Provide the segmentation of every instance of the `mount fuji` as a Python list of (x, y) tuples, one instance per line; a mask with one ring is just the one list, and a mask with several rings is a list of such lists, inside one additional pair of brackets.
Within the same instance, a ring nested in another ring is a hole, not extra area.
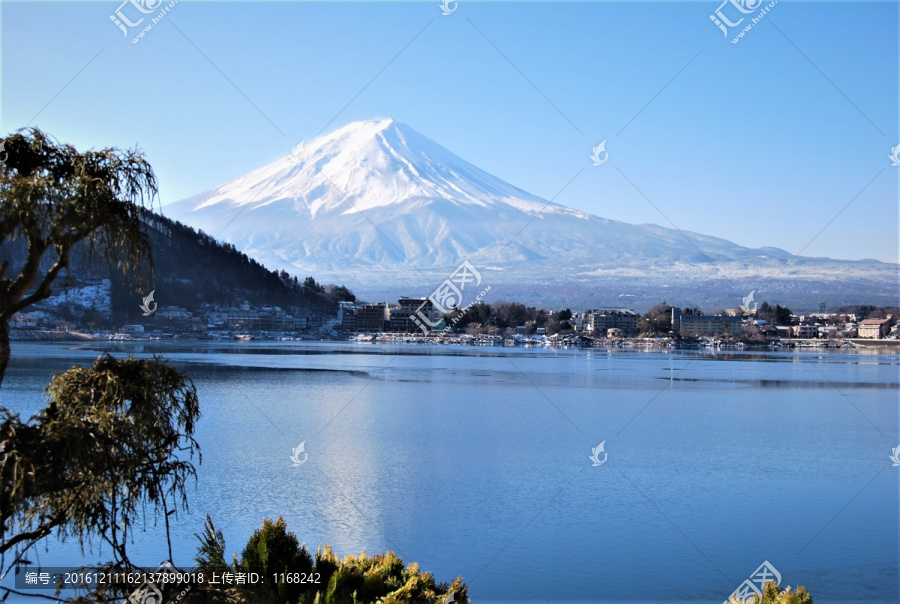
[(733, 307), (753, 288), (759, 299), (811, 306), (827, 295), (830, 304), (861, 303), (897, 304), (900, 266), (871, 260), (853, 261), (798, 257), (778, 248), (749, 249), (719, 238), (647, 224), (635, 225), (602, 218), (539, 198), (483, 171), (404, 124), (388, 119), (354, 122), (293, 150), (291, 155), (210, 190), (164, 207), (165, 214), (222, 239), (269, 267), (347, 285), (363, 299), (395, 299), (398, 295), (427, 296), (466, 259), (478, 270), (497, 298), (549, 306), (608, 305), (648, 306), (661, 300)]

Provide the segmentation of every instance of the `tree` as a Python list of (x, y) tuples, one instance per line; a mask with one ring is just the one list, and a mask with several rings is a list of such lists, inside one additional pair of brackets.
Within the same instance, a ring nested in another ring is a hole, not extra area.
[(196, 474), (192, 459), (201, 452), (193, 436), (199, 412), (196, 389), (188, 377), (159, 360), (116, 359), (104, 354), (90, 367), (74, 367), (56, 376), (47, 388), (48, 405), (27, 424), (7, 411), (0, 427), (0, 440), (4, 441), (7, 458), (0, 468), (0, 577), (6, 573), (43, 539), (55, 532), (60, 539), (75, 537), (83, 548), (97, 539), (111, 548), (114, 560), (106, 568), (121, 570), (133, 568), (128, 552), (132, 526), (143, 519), (147, 506), (164, 521), (168, 538), (170, 514), (187, 505), (186, 484)]
[(524, 323), (534, 316), (523, 304), (514, 302), (498, 302), (493, 307), (493, 313), (497, 321), (496, 325), (502, 328), (511, 327), (515, 327), (526, 324)]
[(350, 289), (343, 285), (338, 286), (336, 285), (329, 285), (326, 289), (326, 293), (331, 300), (336, 303), (341, 301), (354, 302), (356, 301), (356, 297)]
[(142, 228), (141, 216), (157, 194), (157, 182), (151, 167), (140, 151), (109, 148), (81, 153), (72, 146), (58, 143), (36, 128), (15, 133), (5, 139), (6, 161), (0, 167), (0, 246), (23, 240), (28, 249), (23, 261), (11, 270), (9, 259), (0, 263), (0, 384), (10, 358), (9, 323), (15, 314), (50, 296), (52, 284), (63, 269), (68, 270), (71, 254), (76, 245), (84, 243), (89, 258), (107, 261), (132, 277), (137, 288), (146, 287), (152, 277), (152, 258), (149, 240)]
[(757, 317), (766, 321), (772, 325), (790, 325), (792, 312), (789, 308), (778, 305), (772, 306), (764, 301), (759, 307), (757, 311)]
[[(265, 583), (247, 583), (245, 587), (227, 589), (218, 584), (205, 583), (190, 591), (182, 602), (193, 604), (250, 602), (254, 604), (405, 604), (455, 602), (462, 604), (469, 602), (468, 588), (459, 576), (451, 583), (437, 583), (431, 572), (421, 572), (417, 563), (407, 564), (392, 551), (372, 556), (367, 555), (338, 557), (327, 544), (318, 548), (314, 560), (306, 546), (301, 544), (294, 533), (288, 531), (283, 518), (273, 522), (264, 518), (262, 528), (255, 531), (244, 549), (240, 560), (235, 556), (231, 570), (238, 572), (254, 572), (265, 577)], [(208, 518), (205, 533), (197, 536), (200, 542), (197, 560), (200, 570), (206, 573), (219, 572), (228, 568), (224, 559), (225, 545), (221, 534)]]
[(318, 284), (312, 276), (310, 276), (303, 280), (303, 287), (311, 292), (324, 293), (325, 289), (322, 285)]
[(781, 307), (780, 305), (776, 305), (775, 311), (776, 323), (778, 325), (790, 325), (791, 321), (792, 311), (787, 307)]
[(672, 329), (671, 315), (672, 311), (672, 307), (664, 303), (653, 306), (639, 321), (639, 329), (642, 334), (668, 334)]
[[(262, 528), (255, 531), (248, 542), (242, 553), (241, 567), (248, 572), (256, 572), (268, 579), (277, 574), (293, 575), (299, 573), (310, 574), (313, 570), (313, 560), (306, 546), (302, 546), (294, 533), (287, 531), (286, 524), (281, 516), (276, 522), (264, 519)], [(267, 599), (273, 602), (296, 601), (308, 586), (298, 581), (290, 582), (268, 583), (263, 589)]]

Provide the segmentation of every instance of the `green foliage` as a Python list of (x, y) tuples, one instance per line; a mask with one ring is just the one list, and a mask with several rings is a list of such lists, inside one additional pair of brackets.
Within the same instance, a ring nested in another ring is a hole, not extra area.
[(671, 313), (673, 307), (664, 303), (653, 306), (646, 314), (642, 316), (638, 323), (638, 327), (641, 334), (658, 334), (667, 335), (672, 329)]
[(223, 533), (219, 530), (215, 529), (211, 517), (207, 513), (203, 535), (195, 534), (195, 537), (201, 542), (195, 560), (199, 569), (206, 573), (220, 573), (225, 572), (228, 568), (225, 558), (225, 543)]
[[(112, 313), (97, 313), (73, 304), (57, 307), (54, 312), (64, 319), (106, 327), (119, 326), (126, 323), (149, 321), (138, 311), (142, 296), (154, 288), (159, 306), (176, 305), (197, 313), (207, 304), (228, 306), (245, 299), (255, 306), (266, 305), (332, 315), (336, 313), (338, 301), (355, 301), (355, 295), (346, 286), (321, 284), (311, 277), (301, 280), (285, 271), (272, 271), (227, 243), (221, 243), (208, 234), (147, 210), (140, 210), (141, 228), (148, 238), (152, 249), (155, 275), (152, 285), (146, 280), (140, 289), (118, 267), (92, 255), (87, 240), (72, 246), (63, 276), (67, 287), (73, 287), (107, 278), (111, 281), (110, 301)], [(21, 238), (0, 243), (0, 267), (6, 261), (12, 266), (24, 265), (28, 256), (28, 242)], [(155, 315), (150, 321), (160, 324), (164, 320)]]
[(499, 302), (493, 306), (493, 314), (495, 318), (495, 325), (501, 328), (514, 327), (524, 325), (529, 319), (533, 319), (536, 313), (532, 312), (521, 303), (511, 302)]
[(769, 325), (786, 326), (791, 324), (791, 316), (792, 312), (789, 308), (778, 305), (772, 306), (764, 301), (757, 310), (756, 318), (766, 320)]
[(780, 590), (774, 582), (771, 581), (766, 583), (762, 595), (754, 595), (750, 600), (742, 601), (733, 596), (727, 604), (813, 604), (813, 599), (805, 587), (798, 587), (796, 591), (792, 593), (790, 586), (784, 590)]
[[(273, 305), (285, 308), (296, 308), (335, 315), (338, 301), (353, 301), (356, 297), (346, 287), (320, 284), (311, 277), (300, 280), (284, 271), (273, 271), (239, 251), (231, 244), (219, 242), (212, 236), (162, 216), (147, 212), (144, 218), (147, 233), (152, 242), (156, 272), (156, 300), (160, 306), (177, 305), (198, 313), (206, 304), (229, 306), (244, 299), (256, 306)], [(111, 272), (111, 302), (113, 323), (119, 325), (137, 320), (144, 321), (138, 309), (142, 297), (129, 289), (120, 276)], [(77, 266), (72, 270), (75, 275), (88, 275), (87, 267)]]
[[(357, 604), (356, 593), (364, 584), (364, 567), (360, 562), (359, 558), (347, 557), (340, 564), (328, 583), (325, 600), (326, 604)], [(365, 554), (360, 557), (364, 560)]]
[(896, 307), (879, 307), (871, 305), (843, 305), (832, 309), (828, 312), (839, 314), (855, 314), (858, 320), (863, 320), (869, 318), (886, 318), (889, 314), (896, 318), (900, 315), (900, 308)]
[[(316, 583), (298, 584), (282, 583), (273, 588), (260, 585), (250, 585), (237, 589), (222, 589), (207, 585), (190, 593), (184, 602), (194, 603), (218, 601), (231, 603), (290, 604), (443, 604), (453, 592), (455, 602), (468, 603), (467, 588), (460, 577), (449, 584), (437, 584), (431, 573), (421, 572), (415, 562), (406, 566), (401, 558), (390, 552), (370, 557), (364, 553), (339, 559), (327, 544), (316, 550), (314, 564), (307, 549), (287, 528), (282, 517), (274, 522), (264, 519), (262, 528), (254, 532), (243, 551), (241, 560), (235, 562), (236, 570), (259, 573), (269, 580), (274, 573), (317, 573), (320, 580)], [(204, 570), (212, 569), (224, 561), (224, 541), (208, 519), (206, 533), (199, 537), (201, 554), (197, 558)]]
[(150, 242), (142, 227), (141, 219), (146, 204), (155, 197), (157, 190), (156, 178), (149, 164), (138, 150), (103, 149), (80, 152), (70, 145), (59, 144), (40, 130), (34, 128), (11, 134), (4, 142), (7, 157), (0, 167), (0, 248), (20, 241), (26, 251), (18, 257), (20, 262), (0, 258), (0, 382), (9, 360), (8, 324), (13, 315), (50, 296), (51, 286), (61, 271), (68, 270), (72, 251), (80, 243), (88, 260), (101, 260), (114, 265), (131, 278), (137, 287), (145, 286), (151, 281), (153, 265)]
[(460, 311), (454, 311), (445, 316), (449, 323), (459, 315), (459, 320), (452, 325), (456, 329), (461, 329), (472, 326), (483, 332), (490, 332), (525, 325), (536, 328), (541, 327), (547, 328), (549, 333), (572, 329), (567, 320), (571, 318), (571, 311), (567, 310), (562, 312), (562, 319), (559, 314), (550, 318), (545, 310), (526, 306), (519, 303), (502, 301), (491, 305), (480, 302), (468, 308), (463, 315)]
[(332, 577), (336, 572), (340, 565), (340, 561), (338, 557), (332, 550), (329, 544), (322, 545), (318, 546), (315, 558), (315, 570), (320, 576), (321, 585), (328, 586)]
[(341, 560), (339, 566), (329, 582), (327, 590), (322, 600), (323, 604), (393, 604), (440, 603), (446, 600), (450, 592), (454, 592), (454, 601), (459, 602), (468, 602), (467, 588), (459, 577), (450, 585), (438, 585), (430, 572), (421, 573), (416, 562), (404, 567), (403, 561), (392, 552), (369, 557), (364, 553), (359, 556), (348, 556)]
[(187, 377), (156, 358), (150, 360), (116, 359), (104, 354), (90, 367), (74, 367), (56, 376), (47, 388), (49, 403), (27, 424), (8, 412), (0, 427), (0, 439), (5, 441), (9, 457), (3, 466), (0, 484), (0, 553), (21, 556), (54, 531), (60, 538), (75, 537), (82, 546), (96, 537), (112, 549), (114, 565), (124, 569), (131, 565), (127, 551), (132, 525), (143, 520), (147, 507), (168, 524), (169, 514), (186, 505), (186, 482), (197, 474), (191, 460), (200, 449), (193, 435), (200, 414), (195, 387)]
[(240, 565), (245, 572), (255, 572), (266, 578), (267, 583), (263, 589), (266, 595), (274, 602), (296, 602), (302, 592), (307, 590), (308, 586), (297, 582), (285, 582), (274, 585), (271, 581), (273, 575), (281, 573), (291, 574), (302, 573), (310, 574), (313, 570), (312, 558), (306, 546), (301, 546), (295, 534), (287, 531), (284, 519), (280, 517), (277, 521), (264, 520), (262, 528), (255, 531), (243, 551)]

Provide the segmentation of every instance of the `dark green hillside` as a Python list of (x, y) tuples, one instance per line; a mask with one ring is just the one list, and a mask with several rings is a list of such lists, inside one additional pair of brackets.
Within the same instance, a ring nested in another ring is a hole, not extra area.
[[(145, 220), (147, 232), (151, 239), (155, 268), (155, 300), (160, 307), (171, 305), (184, 307), (195, 312), (207, 304), (223, 306), (236, 304), (244, 300), (255, 306), (279, 306), (286, 309), (295, 308), (327, 314), (336, 314), (337, 301), (355, 299), (351, 291), (344, 286), (327, 286), (317, 283), (312, 276), (301, 280), (284, 271), (278, 272), (270, 270), (229, 244), (219, 242), (205, 233), (157, 214), (149, 212)], [(114, 321), (121, 322), (140, 314), (137, 309), (142, 296), (128, 291), (125, 279), (121, 276), (112, 279), (111, 295)]]
[[(139, 306), (143, 296), (155, 289), (154, 299), (158, 306), (179, 306), (196, 313), (206, 305), (228, 307), (247, 301), (253, 306), (278, 306), (287, 311), (294, 310), (304, 313), (336, 314), (338, 301), (356, 299), (347, 287), (319, 284), (311, 277), (300, 279), (285, 272), (272, 271), (237, 250), (233, 245), (219, 242), (209, 235), (155, 213), (147, 211), (144, 218), (145, 230), (151, 241), (155, 271), (154, 284), (146, 291), (134, 292), (128, 277), (114, 267), (89, 261), (90, 255), (84, 246), (72, 250), (69, 274), (63, 273), (52, 287), (54, 295), (107, 278), (111, 281), (111, 313), (79, 307), (77, 303), (55, 309), (60, 316), (72, 320), (80, 318), (100, 326), (113, 326), (141, 320), (142, 316)], [(18, 239), (0, 246), (0, 264), (7, 260), (13, 268), (25, 261), (25, 240)], [(51, 258), (45, 258), (41, 268), (47, 271)]]

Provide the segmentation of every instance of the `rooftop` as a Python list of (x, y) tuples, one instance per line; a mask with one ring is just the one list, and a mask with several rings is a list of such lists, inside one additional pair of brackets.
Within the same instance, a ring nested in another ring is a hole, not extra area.
[(882, 325), (893, 320), (890, 318), (879, 319), (875, 318), (861, 320), (860, 325)]

